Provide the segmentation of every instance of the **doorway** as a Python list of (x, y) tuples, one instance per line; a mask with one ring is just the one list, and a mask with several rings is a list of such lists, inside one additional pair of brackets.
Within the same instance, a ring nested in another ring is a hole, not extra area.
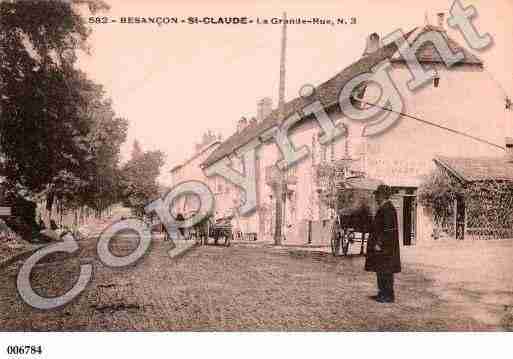
[(404, 196), (403, 199), (403, 245), (408, 246), (413, 245), (415, 241), (416, 227), (415, 218), (416, 220), (416, 207), (415, 196)]

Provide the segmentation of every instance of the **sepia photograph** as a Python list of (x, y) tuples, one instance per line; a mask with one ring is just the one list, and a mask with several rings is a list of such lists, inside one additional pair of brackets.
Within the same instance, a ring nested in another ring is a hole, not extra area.
[[(319, 0), (213, 0), (0, 0), (0, 357), (49, 358), (69, 356), (71, 350), (103, 356), (101, 346), (107, 335), (113, 334), (125, 357), (139, 357), (144, 343), (175, 346), (176, 332), (188, 336), (188, 351), (206, 339), (202, 356), (209, 355), (214, 333), (225, 343), (237, 342), (238, 357), (250, 346), (273, 347), (279, 333), (296, 350), (307, 344), (310, 358), (318, 347), (330, 347), (323, 355), (343, 355), (351, 337), (370, 348), (350, 353), (361, 356), (376, 348), (365, 344), (392, 337), (401, 342), (412, 335), (414, 352), (426, 332), (450, 340), (468, 332), (502, 336), (513, 330), (513, 1), (509, 0)], [(65, 333), (77, 333), (64, 345)], [(68, 345), (68, 353), (51, 351)]]

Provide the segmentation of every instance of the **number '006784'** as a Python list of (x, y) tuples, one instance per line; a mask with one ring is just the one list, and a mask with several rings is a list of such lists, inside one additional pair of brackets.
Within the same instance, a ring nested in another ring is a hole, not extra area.
[(40, 345), (9, 345), (6, 350), (8, 355), (34, 355), (38, 354), (39, 355), (43, 353), (42, 346)]

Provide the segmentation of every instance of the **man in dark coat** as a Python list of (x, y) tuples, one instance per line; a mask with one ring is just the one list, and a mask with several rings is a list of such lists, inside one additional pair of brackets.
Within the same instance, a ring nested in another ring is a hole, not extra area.
[(400, 251), (397, 215), (396, 211), (390, 200), (391, 190), (389, 186), (384, 185), (380, 185), (375, 192), (375, 198), (379, 208), (376, 213), (373, 225), (373, 230), (367, 245), (367, 256), (365, 266), (366, 271), (377, 272), (378, 295), (374, 297), (378, 302), (385, 303), (390, 303), (395, 301), (394, 287), (394, 273), (401, 273)]

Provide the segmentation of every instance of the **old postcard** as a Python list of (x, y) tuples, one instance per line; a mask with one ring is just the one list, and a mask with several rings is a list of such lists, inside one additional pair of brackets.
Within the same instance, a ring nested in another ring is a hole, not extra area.
[[(0, 329), (5, 332), (200, 332), (398, 332), (453, 332), (512, 331), (513, 322), (513, 4), (510, 0), (356, 1), (326, 0), (245, 1), (85, 0), (1, 0), (0, 9)], [(42, 341), (13, 341), (7, 335), (0, 353), (12, 357), (49, 355)]]

